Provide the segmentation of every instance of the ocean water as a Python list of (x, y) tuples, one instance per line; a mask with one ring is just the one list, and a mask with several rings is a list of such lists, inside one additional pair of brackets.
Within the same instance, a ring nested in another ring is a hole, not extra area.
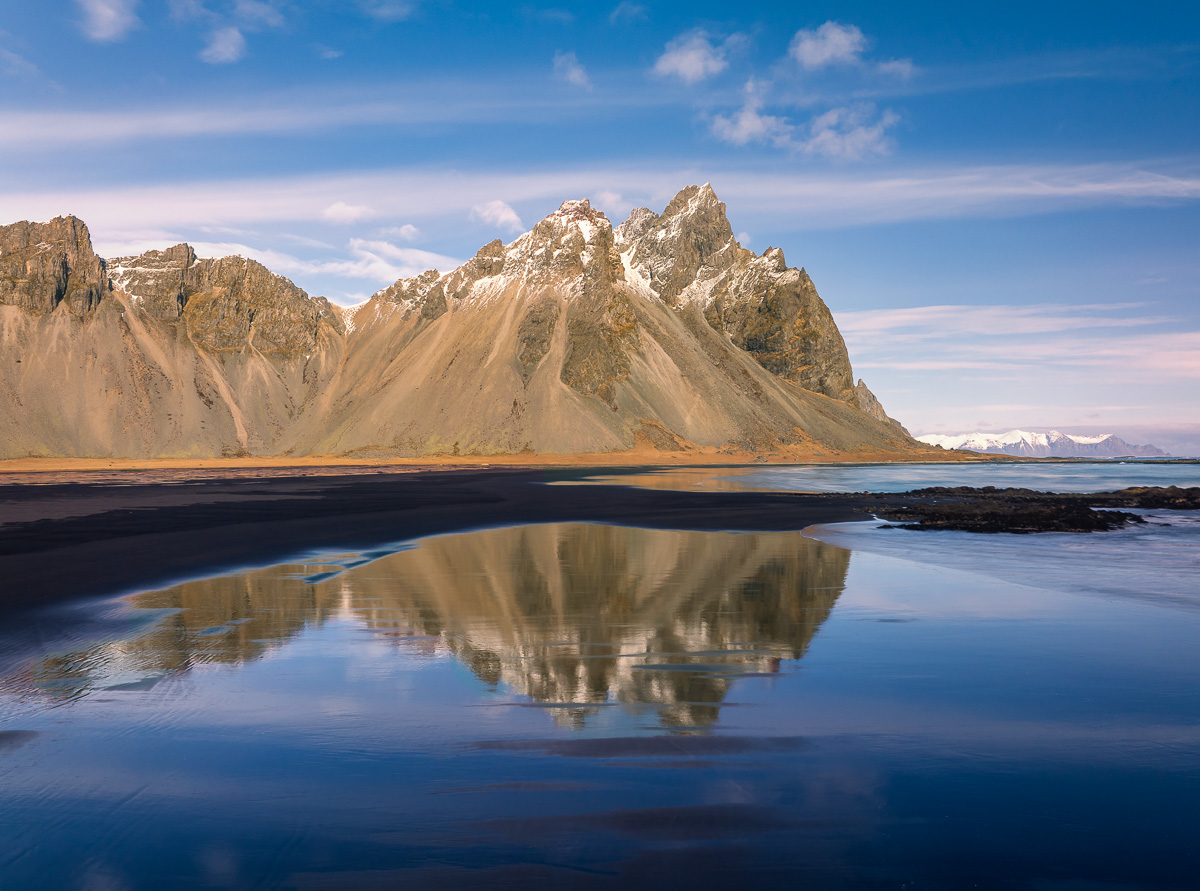
[(755, 488), (811, 492), (900, 492), (931, 486), (1013, 487), (1052, 492), (1098, 492), (1137, 486), (1200, 486), (1200, 463), (1170, 463), (1154, 462), (1132, 463), (1106, 461), (1044, 464), (993, 463), (965, 465), (941, 464), (836, 465), (773, 468), (749, 471), (737, 479)]
[(570, 483), (588, 483), (634, 485), (647, 488), (724, 490), (747, 489), (817, 493), (860, 492), (902, 492), (932, 486), (1012, 487), (1054, 492), (1099, 492), (1137, 486), (1200, 486), (1200, 463), (1134, 462), (1103, 461), (1073, 462), (1056, 463), (904, 464), (857, 464), (745, 467), (711, 467), (646, 469), (620, 474), (602, 472)]
[[(1194, 887), (1200, 864), (1200, 601), (1184, 582), (1198, 555), (1186, 524), (1082, 537), (985, 536), (884, 530), (870, 521), (785, 534), (704, 533), (579, 524), (534, 525), (435, 537), (363, 554), (311, 554), (293, 563), (184, 583), (96, 608), (95, 635), (50, 651), (14, 627), (0, 631), (0, 650), (13, 667), (0, 682), (0, 887), (65, 888), (721, 887), (1125, 889)], [(995, 566), (1022, 561), (1031, 569), (1015, 578)], [(1110, 569), (1127, 561), (1134, 569), (1114, 582)], [(1103, 565), (1095, 559), (1107, 550), (1126, 555)]]

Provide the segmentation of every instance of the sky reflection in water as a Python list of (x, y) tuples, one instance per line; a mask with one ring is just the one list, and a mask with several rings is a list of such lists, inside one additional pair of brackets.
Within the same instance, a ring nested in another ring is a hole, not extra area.
[(134, 597), (129, 631), (76, 651), (43, 655), (3, 680), (0, 733), (0, 876), (5, 887), (378, 887), (650, 884), (693, 888), (788, 880), (824, 887), (1082, 887), (1079, 881), (1183, 888), (1194, 882), (1200, 793), (1200, 661), (1197, 610), (1039, 587), (864, 550), (851, 552), (795, 533), (723, 534), (568, 524), (520, 527), (433, 538), (396, 552), (344, 555), (194, 582)]
[(621, 484), (653, 489), (757, 490), (817, 493), (870, 492), (903, 492), (930, 486), (1012, 487), (1054, 492), (1100, 492), (1136, 486), (1200, 486), (1200, 463), (1093, 461), (1072, 461), (1057, 463), (1029, 463), (839, 464), (757, 467), (690, 467), (648, 468), (626, 473), (599, 472), (586, 478), (563, 481), (569, 484)]

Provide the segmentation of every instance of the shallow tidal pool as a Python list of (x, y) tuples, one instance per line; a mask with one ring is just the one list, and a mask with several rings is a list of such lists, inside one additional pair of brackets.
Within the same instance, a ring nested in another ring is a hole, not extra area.
[[(889, 533), (858, 524), (828, 533), (853, 551), (797, 533), (737, 534), (549, 523), (450, 535), (361, 554), (311, 554), (298, 562), (193, 581), (99, 606), (92, 639), (50, 652), (20, 628), (6, 629), (0, 644), (15, 667), (0, 684), (0, 886), (7, 888), (256, 888), (717, 887), (1125, 889), (1195, 887), (1200, 865), (1200, 598), (1120, 595), (1088, 582), (1089, 557), (1117, 539), (1086, 535), (1086, 547), (1038, 557), (1061, 573), (1008, 578), (971, 568), (972, 538)], [(1030, 538), (1009, 536), (1011, 554), (987, 559), (1017, 561)], [(957, 560), (937, 560), (939, 539)], [(1194, 559), (1193, 544), (1170, 559)], [(903, 535), (922, 544), (909, 554)]]

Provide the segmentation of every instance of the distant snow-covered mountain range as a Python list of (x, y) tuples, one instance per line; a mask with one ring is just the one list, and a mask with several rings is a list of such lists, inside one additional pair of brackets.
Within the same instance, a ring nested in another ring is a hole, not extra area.
[(1112, 434), (1074, 435), (1053, 431), (1042, 433), (1013, 430), (1003, 434), (978, 432), (965, 434), (945, 435), (928, 434), (917, 437), (920, 441), (947, 449), (960, 449), (980, 452), (1035, 457), (1162, 457), (1168, 454), (1152, 445), (1133, 445)]

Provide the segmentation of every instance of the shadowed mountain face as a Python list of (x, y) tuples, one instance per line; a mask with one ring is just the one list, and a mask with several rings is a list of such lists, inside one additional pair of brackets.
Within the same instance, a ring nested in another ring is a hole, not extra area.
[(805, 271), (788, 268), (778, 248), (758, 256), (738, 245), (712, 188), (689, 186), (660, 215), (642, 207), (617, 229), (586, 201), (571, 201), (508, 245), (493, 241), (459, 269), (404, 279), (345, 313), (244, 258), (198, 259), (188, 244), (104, 262), (93, 254), (85, 225), (73, 218), (0, 227), (0, 458), (30, 455), (199, 457), (238, 454), (391, 455), (620, 452), (638, 446), (674, 452), (701, 448), (769, 452), (808, 447), (901, 453), (922, 448), (889, 418), (861, 381), (856, 389), (843, 340)]
[(791, 533), (739, 534), (652, 530), (581, 524), (546, 524), (434, 538), (368, 562), (358, 555), (321, 565), (279, 567), (194, 582), (136, 596), (132, 602), (139, 609), (171, 611), (146, 634), (79, 652), (48, 657), (33, 667), (27, 679), (53, 695), (73, 698), (93, 690), (153, 684), (157, 679), (207, 663), (238, 663), (253, 659), (300, 634), (306, 626), (341, 617), (361, 623), (373, 638), (415, 653), (450, 653), (488, 685), (498, 685), (546, 706), (561, 721), (578, 725), (600, 708), (615, 704), (653, 710), (665, 726), (687, 728), (713, 723), (733, 678), (779, 671), (781, 661), (800, 659), (843, 588), (850, 552)]

